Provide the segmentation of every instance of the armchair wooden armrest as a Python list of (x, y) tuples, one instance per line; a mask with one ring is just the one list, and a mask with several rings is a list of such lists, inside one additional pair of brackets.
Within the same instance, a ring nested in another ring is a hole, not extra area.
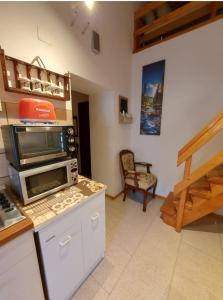
[(129, 176), (127, 175), (132, 175), (133, 180), (134, 178), (134, 183), (136, 187), (139, 187), (138, 181), (139, 181), (138, 175), (139, 177), (141, 174), (145, 174), (143, 172), (139, 172), (132, 170), (126, 170), (125, 173), (125, 177)]
[(152, 164), (144, 162), (136, 162), (133, 164), (138, 165), (145, 166), (147, 169), (147, 173), (150, 173), (150, 167), (152, 167)]

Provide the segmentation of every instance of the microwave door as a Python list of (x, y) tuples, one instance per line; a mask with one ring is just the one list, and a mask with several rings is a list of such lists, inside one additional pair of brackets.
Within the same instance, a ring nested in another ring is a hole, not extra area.
[(68, 172), (66, 165), (62, 165), (55, 167), (52, 165), (48, 166), (42, 167), (38, 170), (37, 168), (33, 173), (33, 170), (27, 171), (22, 175), (20, 179), (22, 184), (21, 185), (23, 195), (24, 203), (27, 204), (34, 201), (58, 191), (62, 188), (67, 186), (70, 184)]
[(17, 130), (18, 147), (19, 149), (20, 163), (21, 165), (49, 160), (60, 157), (63, 157), (67, 155), (65, 148), (64, 144), (65, 146), (64, 140), (63, 131), (62, 127), (26, 127), (21, 130)]

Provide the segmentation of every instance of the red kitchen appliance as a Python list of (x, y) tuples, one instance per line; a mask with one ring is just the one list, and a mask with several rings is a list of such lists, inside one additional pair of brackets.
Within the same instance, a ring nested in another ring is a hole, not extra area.
[(54, 106), (51, 102), (43, 100), (41, 100), (30, 98), (24, 98), (19, 101), (19, 117), (22, 122), (41, 122), (41, 123), (45, 122), (50, 123), (54, 123), (56, 120), (56, 115), (55, 113)]

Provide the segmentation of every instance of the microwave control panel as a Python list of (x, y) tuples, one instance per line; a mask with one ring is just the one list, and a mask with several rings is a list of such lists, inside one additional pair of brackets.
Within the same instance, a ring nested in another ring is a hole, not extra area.
[(71, 179), (74, 184), (76, 184), (78, 180), (78, 170), (77, 159), (73, 159), (70, 164)]

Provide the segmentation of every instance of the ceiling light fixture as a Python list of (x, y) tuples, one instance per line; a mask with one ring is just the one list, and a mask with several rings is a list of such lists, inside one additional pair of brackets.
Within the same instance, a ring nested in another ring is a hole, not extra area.
[(85, 2), (86, 6), (90, 9), (88, 10), (92, 10), (94, 5), (94, 0), (85, 0)]

